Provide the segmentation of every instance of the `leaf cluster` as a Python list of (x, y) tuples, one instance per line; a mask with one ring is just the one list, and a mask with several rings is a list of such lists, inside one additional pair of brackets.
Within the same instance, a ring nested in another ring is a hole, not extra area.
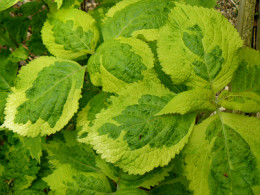
[(85, 0), (37, 0), (22, 4), (15, 0), (10, 1), (2, 0), (0, 4), (0, 188), (1, 194), (135, 194), (259, 194), (260, 121), (254, 114), (260, 111), (260, 53), (250, 48), (242, 47), (243, 42), (234, 27), (219, 13), (213, 9), (217, 1), (185, 0), (99, 0), (99, 6), (87, 13), (83, 9)]

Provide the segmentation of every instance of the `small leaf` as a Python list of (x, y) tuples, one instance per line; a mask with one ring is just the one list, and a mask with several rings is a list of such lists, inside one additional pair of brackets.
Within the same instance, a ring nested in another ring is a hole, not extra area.
[(0, 11), (2, 11), (12, 6), (18, 2), (20, 0), (1, 0), (0, 3)]
[(138, 30), (147, 29), (157, 29), (165, 24), (170, 10), (174, 5), (172, 1), (164, 0), (125, 0), (120, 2), (110, 9), (106, 15), (106, 17), (104, 20), (104, 24), (102, 29), (102, 33), (105, 41), (111, 39), (116, 38), (122, 36), (126, 37), (130, 37), (133, 32)]
[(96, 24), (95, 20), (88, 14), (80, 10), (74, 9), (61, 9), (49, 15), (47, 20), (44, 25), (42, 31), (42, 36), (43, 42), (48, 49), (53, 55), (66, 59), (75, 59), (81, 57), (86, 57), (86, 54), (93, 54), (95, 50), (97, 42), (99, 38), (99, 33)]
[(93, 122), (93, 126), (90, 127), (86, 138), (87, 143), (90, 143), (97, 152), (107, 161), (115, 164), (130, 174), (143, 174), (154, 169), (155, 167), (167, 165), (172, 158), (181, 150), (186, 143), (193, 127), (194, 121), (194, 114), (180, 115), (153, 116), (157, 113), (166, 105), (173, 96), (173, 94), (167, 90), (160, 84), (156, 82), (150, 81), (149, 85), (145, 83), (132, 87), (120, 92), (119, 96), (110, 98), (112, 103), (107, 110), (101, 111)]
[(224, 107), (228, 109), (233, 109), (238, 110), (249, 113), (254, 112), (260, 112), (260, 52), (249, 48), (242, 48), (240, 52), (240, 63), (231, 83), (231, 88), (232, 92), (225, 91), (221, 93), (219, 97), (220, 101), (220, 104)]
[(91, 81), (95, 86), (102, 86), (103, 91), (108, 92), (116, 92), (116, 93), (134, 83), (144, 80), (144, 77), (149, 77), (152, 67), (153, 69), (154, 59), (153, 54), (150, 49), (146, 43), (140, 40), (133, 38), (125, 38), (121, 37), (116, 39), (107, 41), (102, 44), (94, 55), (92, 55), (88, 63), (88, 71), (90, 75)]
[(214, 111), (216, 109), (215, 96), (212, 92), (211, 90), (203, 89), (198, 89), (200, 90), (194, 89), (196, 90), (191, 90), (180, 93), (176, 95), (173, 99), (169, 101), (167, 105), (158, 113), (155, 115), (159, 115), (173, 113), (185, 114), (189, 112), (199, 111), (208, 110)]
[(30, 152), (31, 157), (34, 159), (36, 159), (40, 164), (40, 159), (42, 155), (42, 154), (41, 137), (37, 137), (33, 138), (29, 137), (20, 137), (20, 138), (23, 143), (25, 148), (27, 148)]
[(260, 120), (254, 117), (250, 117), (228, 113), (222, 113), (213, 116), (207, 119), (197, 126), (194, 129), (189, 141), (184, 150), (186, 166), (184, 172), (190, 182), (190, 189), (193, 190), (195, 195), (208, 194), (259, 194), (259, 176), (260, 144), (259, 140)]
[(78, 109), (78, 101), (80, 98), (81, 90), (84, 78), (85, 68), (75, 62), (51, 57), (40, 57), (33, 61), (32, 61), (26, 66), (22, 68), (18, 76), (16, 85), (12, 90), (13, 92), (9, 94), (7, 101), (5, 112), (6, 116), (5, 119), (4, 126), (24, 136), (35, 137), (39, 135), (49, 135), (58, 131), (64, 127)]
[(172, 80), (175, 84), (184, 83), (193, 88), (204, 88), (211, 89), (215, 92), (222, 90), (231, 80), (234, 73), (238, 66), (238, 50), (242, 45), (242, 41), (238, 33), (232, 25), (218, 12), (210, 9), (199, 7), (194, 7), (178, 4), (169, 15), (169, 19), (167, 23), (160, 31), (160, 38), (158, 41), (158, 49), (159, 59), (166, 74), (170, 75)]

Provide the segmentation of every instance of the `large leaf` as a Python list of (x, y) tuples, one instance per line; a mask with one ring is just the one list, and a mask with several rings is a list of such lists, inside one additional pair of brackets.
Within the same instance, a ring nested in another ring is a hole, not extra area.
[(173, 1), (165, 0), (125, 0), (120, 2), (110, 9), (106, 15), (106, 17), (104, 20), (104, 24), (102, 29), (102, 33), (105, 41), (111, 39), (116, 38), (120, 36), (129, 37), (135, 31), (145, 29), (157, 29), (165, 24), (166, 20), (167, 20), (170, 9), (174, 6)]
[(158, 112), (170, 101), (174, 94), (156, 82), (150, 81), (150, 83), (145, 83), (139, 84), (120, 92), (119, 96), (110, 98), (112, 103), (108, 108), (97, 115), (91, 127), (87, 130), (88, 136), (83, 141), (91, 144), (98, 153), (107, 161), (113, 163), (131, 174), (143, 174), (159, 166), (166, 166), (172, 158), (181, 150), (187, 141), (193, 127), (194, 121), (194, 115), (175, 115), (153, 116)]
[(20, 0), (1, 0), (0, 3), (0, 11), (4, 10), (12, 6), (18, 2)]
[(47, 20), (44, 25), (42, 31), (42, 36), (43, 42), (51, 53), (57, 57), (61, 57), (65, 59), (73, 59), (85, 56), (90, 53), (93, 54), (95, 50), (96, 45), (99, 38), (99, 33), (96, 24), (95, 20), (88, 14), (80, 10), (74, 9), (61, 9), (49, 15)]
[(222, 89), (231, 81), (233, 73), (237, 68), (239, 60), (237, 56), (238, 50), (242, 45), (242, 41), (234, 27), (218, 12), (210, 9), (199, 7), (194, 7), (178, 4), (169, 15), (169, 19), (167, 23), (160, 31), (160, 37), (158, 41), (158, 49), (159, 59), (166, 74), (170, 75), (174, 83), (183, 83), (194, 88), (207, 88), (217, 92)]
[(104, 91), (111, 92), (117, 92), (127, 87), (131, 84), (137, 82), (142, 81), (145, 77), (149, 77), (150, 72), (153, 67), (154, 61), (153, 53), (146, 43), (140, 40), (133, 38), (125, 38), (121, 37), (114, 40), (110, 40), (103, 43), (98, 49), (96, 53), (92, 55), (88, 63), (88, 71), (90, 75), (91, 81), (94, 85), (98, 86), (102, 86)]
[(4, 126), (24, 136), (29, 136), (34, 137), (38, 135), (48, 135), (57, 131), (63, 128), (78, 109), (78, 101), (81, 96), (81, 89), (84, 79), (85, 67), (82, 67), (75, 62), (51, 57), (40, 57), (30, 63), (26, 66), (22, 68), (18, 76), (16, 86), (11, 90), (14, 91), (8, 95), (5, 112), (6, 116), (5, 119)]
[(225, 91), (221, 93), (219, 97), (220, 101), (219, 101), (222, 106), (228, 109), (233, 109), (238, 110), (249, 113), (252, 112), (260, 112), (260, 52), (249, 48), (243, 48), (240, 52), (240, 63), (231, 83), (231, 88), (232, 92)]
[(259, 194), (260, 190), (259, 181), (260, 141), (260, 119), (229, 113), (223, 113), (212, 116), (194, 128), (194, 130), (190, 139), (184, 150), (186, 167), (185, 172), (190, 183), (190, 187), (194, 192), (195, 195), (208, 194)]

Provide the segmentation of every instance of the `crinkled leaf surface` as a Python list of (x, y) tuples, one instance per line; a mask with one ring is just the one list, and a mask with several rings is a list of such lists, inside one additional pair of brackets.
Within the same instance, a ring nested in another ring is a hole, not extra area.
[(160, 31), (160, 38), (158, 41), (158, 49), (159, 59), (166, 74), (170, 75), (174, 83), (181, 83), (185, 82), (188, 86), (195, 88), (207, 88), (217, 92), (225, 87), (231, 80), (232, 76), (238, 65), (238, 50), (242, 45), (242, 41), (234, 27), (218, 12), (210, 9), (199, 7), (194, 7), (178, 4), (169, 15), (169, 19), (167, 23)]
[(186, 167), (185, 168), (185, 172), (189, 181), (190, 179), (190, 189), (193, 190), (195, 195), (208, 194), (260, 194), (260, 189), (259, 182), (260, 140), (259, 134), (260, 128), (260, 120), (254, 117), (250, 117), (228, 113), (223, 113), (212, 116), (194, 128), (194, 130), (184, 150)]
[(238, 110), (249, 113), (252, 112), (260, 112), (260, 52), (249, 48), (242, 48), (240, 52), (240, 63), (231, 83), (231, 88), (232, 92), (225, 91), (221, 93), (220, 98), (220, 104), (224, 107), (228, 109), (233, 109)]
[(35, 60), (30, 62), (27, 66), (23, 67), (19, 73), (16, 85), (12, 89), (13, 92), (8, 95), (5, 111), (6, 116), (5, 119), (4, 126), (24, 136), (29, 136), (34, 137), (38, 135), (48, 135), (57, 131), (63, 128), (71, 118), (78, 108), (78, 101), (81, 96), (81, 89), (84, 79), (85, 67), (82, 67), (75, 62), (51, 57), (40, 57)]
[(100, 114), (96, 115), (96, 120), (93, 121), (93, 126), (88, 130), (88, 135), (84, 141), (90, 143), (99, 154), (107, 161), (113, 163), (131, 174), (143, 174), (159, 166), (166, 166), (172, 158), (181, 150), (187, 141), (193, 127), (194, 121), (194, 114), (182, 115), (175, 115), (153, 116), (158, 112), (170, 101), (174, 94), (156, 82), (150, 81), (150, 83), (142, 83), (120, 92), (119, 96), (110, 98), (112, 103), (107, 110), (103, 110)]
[[(19, 190), (28, 188), (31, 185), (32, 181), (36, 179), (36, 175), (39, 169), (38, 165), (36, 160), (31, 158), (30, 155), (29, 151), (25, 148), (23, 146), (14, 136), (10, 136), (9, 139), (6, 139), (2, 140), (1, 138), (0, 152), (0, 156), (2, 160), (0, 162), (0, 191), (3, 184), (8, 184), (15, 190)], [(3, 166), (3, 170), (1, 170), (1, 165)], [(15, 141), (10, 141), (13, 140)]]
[(173, 97), (168, 103), (157, 115), (167, 114), (171, 113), (175, 113), (184, 114), (189, 112), (198, 111), (209, 110), (213, 111), (216, 109), (215, 96), (212, 92), (211, 90), (203, 89), (193, 89), (195, 90), (191, 90), (180, 93)]
[(133, 38), (125, 38), (121, 37), (114, 40), (110, 40), (103, 43), (98, 49), (96, 53), (92, 55), (88, 63), (88, 71), (90, 75), (91, 81), (94, 85), (98, 86), (102, 86), (104, 91), (111, 92), (117, 92), (129, 86), (129, 84), (142, 81), (145, 77), (149, 77), (150, 72), (153, 67), (154, 61), (153, 53), (149, 47), (146, 43), (140, 40)]
[(157, 29), (165, 24), (169, 13), (170, 9), (174, 6), (173, 1), (165, 0), (125, 0), (120, 2), (110, 9), (106, 15), (106, 17), (104, 20), (104, 24), (102, 29), (102, 33), (105, 41), (111, 39), (121, 36), (128, 37), (135, 31), (143, 29)]
[(99, 38), (99, 33), (96, 24), (95, 20), (88, 14), (80, 10), (74, 9), (61, 9), (49, 15), (47, 20), (44, 25), (42, 31), (42, 36), (43, 42), (47, 48), (53, 55), (66, 59), (73, 59), (86, 56), (86, 54), (93, 53), (95, 49), (97, 42)]
[(20, 0), (1, 0), (0, 3), (0, 11), (2, 11), (12, 6), (18, 2)]

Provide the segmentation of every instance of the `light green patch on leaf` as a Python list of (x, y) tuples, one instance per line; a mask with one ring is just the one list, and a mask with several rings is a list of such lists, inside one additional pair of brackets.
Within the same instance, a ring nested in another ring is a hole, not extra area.
[(81, 96), (81, 89), (83, 84), (85, 69), (75, 62), (51, 57), (40, 57), (35, 60), (30, 62), (27, 66), (23, 67), (19, 73), (15, 87), (11, 89), (14, 91), (8, 95), (5, 113), (6, 115), (4, 125), (7, 128), (24, 136), (35, 137), (39, 135), (48, 135), (60, 130), (64, 127), (78, 109), (78, 101)]
[(216, 109), (215, 96), (212, 92), (211, 90), (203, 89), (196, 89), (187, 91), (178, 94), (172, 98), (160, 112), (155, 115), (160, 115), (174, 113), (185, 114), (189, 112), (199, 111), (208, 110), (214, 111)]
[(193, 88), (203, 88), (212, 89), (215, 93), (222, 89), (231, 81), (233, 74), (237, 68), (238, 64), (238, 50), (242, 45), (242, 41), (234, 27), (218, 12), (210, 9), (199, 7), (194, 7), (178, 4), (169, 15), (169, 19), (167, 23), (160, 31), (160, 38), (158, 41), (158, 53), (159, 59), (166, 74), (170, 75), (172, 80), (175, 84), (184, 83)]
[(1, 0), (0, 3), (0, 11), (2, 11), (12, 6), (18, 2), (20, 0)]
[(66, 59), (74, 59), (82, 57), (86, 57), (86, 54), (93, 54), (95, 50), (97, 42), (99, 38), (99, 33), (96, 24), (95, 20), (88, 14), (80, 10), (74, 9), (61, 9), (49, 15), (47, 20), (44, 25), (42, 31), (42, 36), (43, 42), (49, 51), (49, 52), (58, 57)]
[(91, 81), (94, 85), (103, 87), (103, 91), (110, 92), (117, 92), (127, 87), (131, 84), (136, 82), (140, 82), (149, 75), (154, 63), (154, 59), (153, 54), (151, 50), (146, 43), (140, 40), (133, 38), (125, 38), (121, 37), (114, 40), (110, 40), (103, 43), (98, 49), (96, 53), (92, 55), (88, 63), (88, 71), (90, 75)]
[(84, 172), (78, 171), (74, 169), (69, 165), (65, 164), (67, 165), (61, 165), (50, 175), (42, 179), (46, 182), (47, 182), (50, 187), (50, 189), (56, 193), (61, 195), (66, 194), (102, 194), (111, 193), (111, 188), (109, 182), (105, 176), (104, 174), (95, 172)]
[(257, 194), (260, 192), (259, 183), (259, 176), (260, 144), (259, 140), (260, 120), (254, 117), (250, 117), (228, 113), (220, 113), (207, 119), (193, 129), (194, 130), (187, 145), (184, 150), (186, 167), (184, 171), (189, 181), (190, 179), (190, 189), (193, 190), (195, 195), (206, 194)]
[(254, 112), (259, 112), (260, 110), (260, 52), (249, 48), (242, 48), (240, 51), (240, 63), (231, 83), (231, 92), (223, 91), (219, 97), (221, 105), (228, 109), (233, 109), (238, 110), (249, 113)]
[(122, 36), (126, 37), (130, 37), (133, 32), (138, 30), (149, 29), (157, 29), (164, 25), (167, 19), (169, 11), (174, 5), (173, 1), (163, 0), (158, 1), (156, 0), (125, 0), (120, 2), (110, 9), (106, 15), (106, 17), (104, 20), (104, 24), (102, 29), (102, 33), (105, 41), (111, 39), (116, 38)]
[(96, 116), (97, 119), (93, 121), (93, 126), (89, 128), (88, 135), (84, 141), (90, 143), (93, 147), (101, 156), (105, 160), (114, 164), (130, 174), (143, 174), (159, 166), (166, 166), (172, 158), (181, 150), (187, 141), (192, 129), (194, 122), (194, 114), (182, 115), (153, 116), (164, 107), (173, 96), (173, 94), (156, 81), (150, 79), (150, 83), (142, 83), (131, 87), (121, 92), (119, 96), (110, 98), (112, 103), (107, 110), (104, 110)]
[(39, 137), (30, 138), (32, 137), (20, 137), (20, 138), (23, 143), (25, 148), (27, 148), (30, 152), (30, 154), (32, 158), (37, 160), (40, 164), (40, 159), (42, 155), (42, 154), (41, 137), (37, 136)]
[(182, 0), (185, 2), (193, 6), (201, 6), (209, 8), (215, 8), (213, 7), (217, 4), (217, 0), (205, 0), (207, 1), (203, 0)]

